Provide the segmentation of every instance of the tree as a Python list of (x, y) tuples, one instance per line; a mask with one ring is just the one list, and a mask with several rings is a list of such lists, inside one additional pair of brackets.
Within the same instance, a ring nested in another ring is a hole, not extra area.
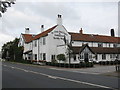
[(65, 61), (66, 59), (64, 54), (59, 54), (58, 53), (57, 58), (59, 61), (60, 62), (61, 61)]
[(15, 40), (5, 43), (2, 47), (2, 58), (5, 59), (19, 61), (17, 60), (22, 60), (23, 51), (23, 47), (18, 47), (18, 45), (19, 39), (17, 38), (13, 39)]
[(6, 12), (8, 7), (11, 7), (11, 4), (15, 4), (15, 0), (3, 0), (5, 1), (1, 0), (0, 1), (0, 17), (2, 17), (2, 13), (5, 13)]
[(70, 43), (67, 41), (65, 35), (63, 40), (65, 44), (65, 46), (66, 44), (68, 48), (67, 49), (67, 53), (69, 57), (69, 64), (70, 66), (71, 60), (70, 62), (72, 51), (72, 41), (70, 39)]

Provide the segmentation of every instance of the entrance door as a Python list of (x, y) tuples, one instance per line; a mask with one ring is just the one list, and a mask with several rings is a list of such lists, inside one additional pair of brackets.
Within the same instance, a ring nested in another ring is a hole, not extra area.
[(84, 60), (85, 62), (89, 62), (88, 55), (88, 53), (85, 53), (84, 56)]

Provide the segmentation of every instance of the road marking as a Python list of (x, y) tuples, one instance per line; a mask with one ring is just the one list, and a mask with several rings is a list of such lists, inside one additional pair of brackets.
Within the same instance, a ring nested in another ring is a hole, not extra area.
[(53, 79), (57, 79), (58, 77), (53, 76), (49, 75), (48, 77)]
[(107, 88), (111, 89), (113, 88), (101, 85), (91, 83), (79, 81), (70, 79), (58, 77), (60, 79), (69, 81), (79, 83), (89, 85), (99, 87), (103, 88)]
[(82, 73), (89, 74), (93, 74), (97, 75), (101, 73), (96, 73), (92, 72), (94, 73), (87, 72), (75, 71), (69, 71), (71, 72)]
[[(80, 81), (67, 78), (59, 77), (46, 74), (37, 72), (24, 69), (16, 67), (15, 66), (14, 69), (16, 69), (21, 70), (26, 72), (30, 72), (35, 74), (39, 74), (45, 76), (46, 76), (53, 79), (59, 79), (73, 82), (77, 83), (84, 84), (97, 87), (103, 88), (107, 88), (115, 90), (118, 90), (111, 87), (101, 85), (97, 84), (95, 84), (87, 82)], [(14, 68), (12, 66), (10, 66), (4, 65), (4, 66)]]
[(12, 67), (10, 68), (14, 68), (16, 67)]

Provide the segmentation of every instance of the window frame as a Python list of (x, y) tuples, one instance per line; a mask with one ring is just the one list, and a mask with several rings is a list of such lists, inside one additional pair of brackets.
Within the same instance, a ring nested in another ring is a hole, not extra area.
[(34, 54), (35, 58), (36, 61), (37, 59), (37, 54)]
[(43, 60), (46, 60), (46, 53), (43, 53)]
[(43, 37), (43, 45), (46, 45), (46, 39), (47, 38)]
[(102, 60), (105, 60), (106, 58), (106, 54), (102, 54)]
[(34, 41), (34, 46), (37, 47), (37, 40)]

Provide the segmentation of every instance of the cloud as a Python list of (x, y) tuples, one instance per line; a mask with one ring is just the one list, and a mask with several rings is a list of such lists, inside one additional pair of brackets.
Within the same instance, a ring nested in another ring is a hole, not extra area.
[[(51, 27), (56, 24), (57, 13), (58, 14), (62, 14), (63, 18), (63, 24), (69, 32), (70, 31), (75, 32), (79, 32), (80, 28), (83, 28), (85, 34), (86, 33), (92, 33), (99, 34), (110, 35), (110, 33), (109, 33), (111, 28), (115, 28), (115, 31), (118, 35), (118, 3), (114, 2), (73, 2), (75, 1), (69, 2), (40, 2), (33, 2), (27, 1), (29, 2), (18, 2), (10, 8), (7, 11), (2, 18), (2, 28), (0, 28), (0, 34), (4, 36), (4, 37), (8, 37), (8, 41), (13, 39), (13, 37), (19, 37), (21, 33), (24, 33), (24, 28), (29, 27), (31, 33), (36, 33), (34, 34), (40, 33), (40, 25), (45, 25), (45, 29), (47, 29)], [(2, 41), (0, 39), (0, 43), (4, 41), (6, 41), (6, 39)]]
[(0, 39), (0, 51), (2, 49), (3, 43), (4, 45), (7, 41), (8, 43), (8, 39), (9, 41), (14, 40), (15, 37), (13, 37), (10, 35), (4, 34), (0, 32), (0, 37), (3, 39)]

